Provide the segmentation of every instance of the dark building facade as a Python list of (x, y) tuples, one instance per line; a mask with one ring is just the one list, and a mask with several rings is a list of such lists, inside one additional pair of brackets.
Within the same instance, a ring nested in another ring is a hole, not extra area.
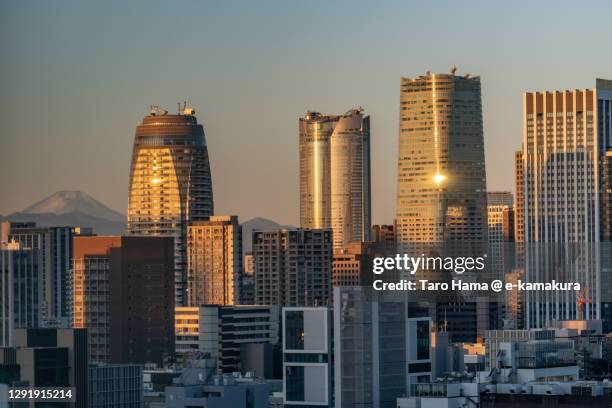
[(131, 363), (143, 364), (150, 363), (163, 364), (165, 358), (174, 352), (174, 246), (172, 237), (147, 237), (93, 236), (89, 237), (75, 237), (74, 247), (75, 315), (75, 327), (90, 327), (92, 347), (91, 354), (93, 362), (126, 364)]
[(332, 240), (332, 229), (283, 229), (271, 231), (253, 231), (253, 253), (255, 260), (255, 302), (260, 305), (295, 306), (319, 306), (331, 303)]
[[(33, 387), (75, 387), (75, 401), (74, 405), (66, 403), (65, 406), (72, 406), (83, 408), (88, 408), (88, 358), (87, 331), (83, 329), (66, 329), (39, 328), (35, 329), (15, 329), (15, 343), (13, 347), (0, 349), (0, 368), (9, 367), (17, 367), (18, 378), (11, 378), (15, 381), (24, 382)], [(64, 406), (60, 404), (53, 404), (53, 406)]]

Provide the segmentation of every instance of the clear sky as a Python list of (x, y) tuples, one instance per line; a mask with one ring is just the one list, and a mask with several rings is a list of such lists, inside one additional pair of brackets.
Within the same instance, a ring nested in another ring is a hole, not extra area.
[(394, 217), (398, 129), (399, 77), (420, 75), (428, 70), (445, 73), (455, 63), (459, 72), (482, 76), (488, 188), (513, 189), (513, 155), (521, 140), (521, 92), (528, 90), (594, 87), (595, 77), (612, 78), (612, 1), (481, 1), (448, 2), (300, 1), (161, 1), (11, 1), (0, 2), (0, 215), (16, 211), (58, 190), (83, 190), (118, 211), (126, 212), (129, 168), (134, 128), (153, 103), (174, 111), (179, 100), (187, 99), (204, 125), (211, 159), (216, 213), (239, 215), (242, 221), (260, 215), (286, 224), (298, 224), (298, 119), (307, 109), (336, 114), (361, 105), (372, 118), (373, 222), (390, 223)]

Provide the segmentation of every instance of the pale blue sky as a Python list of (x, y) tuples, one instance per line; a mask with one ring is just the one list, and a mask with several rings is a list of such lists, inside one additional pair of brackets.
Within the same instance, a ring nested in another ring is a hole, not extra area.
[(612, 78), (612, 3), (608, 1), (448, 2), (282, 1), (277, 2), (195, 1), (1, 1), (0, 6), (0, 215), (13, 212), (58, 190), (79, 188), (115, 209), (125, 213), (130, 158), (134, 127), (152, 104), (159, 104), (174, 112), (177, 101), (187, 99), (204, 125), (211, 159), (216, 213), (238, 214), (243, 221), (258, 215), (293, 225), (298, 223), (297, 118), (309, 109), (338, 114), (360, 104), (372, 116), (373, 222), (391, 223), (395, 209), (399, 78), (431, 71), (445, 72), (455, 63), (459, 73), (479, 74), (482, 78), (488, 185), (490, 189), (513, 189), (513, 153), (521, 144), (521, 92), (528, 90), (594, 87), (595, 76)]

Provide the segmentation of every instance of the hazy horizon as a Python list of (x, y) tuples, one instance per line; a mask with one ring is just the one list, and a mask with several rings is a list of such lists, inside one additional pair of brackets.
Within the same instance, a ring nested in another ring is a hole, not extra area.
[(254, 217), (266, 217), (282, 224), (299, 225), (298, 118), (310, 109), (334, 115), (360, 105), (371, 118), (373, 223), (391, 223), (395, 212), (400, 76), (419, 76), (427, 71), (446, 72), (455, 64), (459, 75), (468, 73), (481, 76), (488, 190), (514, 190), (514, 151), (521, 147), (522, 92), (558, 89), (594, 88), (596, 77), (612, 79), (612, 3), (601, 1), (578, 5), (574, 2), (516, 2), (505, 4), (473, 0), (458, 7), (452, 2), (421, 3), (233, 2), (93, 2), (59, 1), (5, 2), (0, 5), (1, 94), (0, 129), (0, 214), (8, 215), (60, 190), (82, 190), (120, 213), (126, 213), (129, 169), (135, 126), (147, 114), (149, 105), (159, 105), (175, 113), (178, 102), (186, 99), (205, 129), (211, 163), (216, 214), (237, 214), (242, 222)]

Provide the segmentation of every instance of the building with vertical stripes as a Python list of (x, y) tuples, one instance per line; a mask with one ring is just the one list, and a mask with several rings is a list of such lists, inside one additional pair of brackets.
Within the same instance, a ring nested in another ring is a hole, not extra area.
[[(528, 327), (541, 327), (551, 320), (596, 319), (601, 318), (601, 243), (605, 234), (604, 211), (604, 175), (607, 153), (612, 145), (612, 81), (597, 79), (593, 89), (535, 92), (526, 92), (523, 96), (523, 150), (522, 154), (524, 206), (523, 210), (526, 269), (526, 278), (532, 282), (563, 281), (580, 282), (582, 294), (570, 292), (548, 292), (528, 293), (526, 304), (526, 323)], [(587, 301), (579, 308), (577, 304), (580, 295)]]

